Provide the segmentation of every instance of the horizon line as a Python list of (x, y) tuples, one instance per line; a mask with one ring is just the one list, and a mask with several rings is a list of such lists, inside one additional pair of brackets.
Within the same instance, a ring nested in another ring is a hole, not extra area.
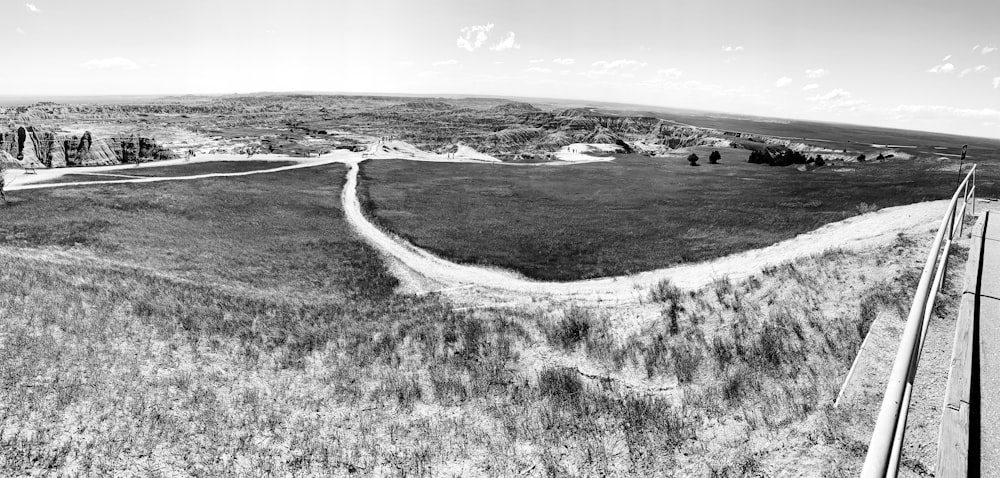
[(29, 98), (37, 101), (49, 98), (75, 98), (79, 99), (94, 98), (159, 98), (182, 97), (222, 97), (268, 95), (307, 95), (397, 97), (469, 99), (481, 98), (515, 100), (526, 100), (589, 103), (647, 108), (659, 108), (684, 112), (717, 114), (733, 116), (737, 119), (748, 118), (805, 122), (824, 124), (872, 127), (890, 130), (926, 133), (1000, 141), (1000, 133), (996, 136), (981, 136), (946, 132), (937, 130), (910, 129), (867, 123), (854, 123), (834, 121), (824, 121), (791, 117), (763, 116), (754, 114), (705, 109), (697, 109), (672, 106), (570, 98), (555, 98), (511, 95), (440, 93), (412, 93), (390, 92), (295, 90), (274, 91), (263, 90), (250, 92), (212, 93), (149, 93), (127, 94), (74, 94), (70, 93), (50, 94), (0, 94), (0, 99), (12, 99)]

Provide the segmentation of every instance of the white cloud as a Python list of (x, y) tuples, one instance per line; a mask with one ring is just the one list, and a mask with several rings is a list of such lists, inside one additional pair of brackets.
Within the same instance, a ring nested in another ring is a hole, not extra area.
[(983, 46), (980, 51), (984, 55), (997, 51), (997, 48), (993, 46)]
[(1000, 77), (994, 77), (992, 81), (992, 84), (995, 89), (1000, 88)]
[(520, 49), (521, 45), (517, 42), (516, 44), (515, 33), (509, 31), (506, 38), (490, 48), (490, 50), (497, 51), (502, 51), (514, 49)]
[(648, 63), (636, 60), (624, 59), (608, 61), (601, 60), (593, 63), (587, 74), (592, 76), (597, 75), (615, 75), (627, 77), (634, 76), (633, 72), (637, 70), (648, 66)]
[(527, 61), (532, 64), (537, 64), (542, 63), (546, 60), (542, 59), (531, 59)]
[[(677, 81), (683, 74), (682, 70), (672, 67), (665, 69), (657, 69), (655, 77), (639, 82), (642, 86), (659, 88), (664, 86), (676, 89), (683, 85)], [(621, 75), (625, 77), (629, 76)]]
[(808, 84), (802, 87), (802, 91), (809, 91), (814, 90), (819, 88), (819, 85), (815, 83), (811, 83), (813, 84)]
[(940, 105), (899, 105), (894, 110), (898, 119), (911, 119), (915, 118), (926, 119), (932, 118), (936, 119), (945, 118), (973, 118), (987, 120), (1000, 120), (1000, 111), (990, 108), (974, 109), (962, 108)]
[(854, 111), (866, 106), (867, 102), (863, 100), (853, 98), (850, 92), (837, 88), (825, 94), (809, 98), (807, 100), (816, 103), (816, 109), (830, 111)]
[(35, 5), (31, 3), (25, 3), (26, 10), (33, 13), (41, 13), (41, 9), (40, 9)]
[(553, 60), (553, 62), (560, 65), (573, 65), (575, 62), (575, 60), (571, 58), (557, 58)]
[(454, 59), (448, 59), (450, 60), (446, 60), (436, 61), (432, 63), (432, 66), (447, 66), (454, 65), (460, 63), (456, 60)]
[(82, 68), (90, 70), (133, 70), (138, 68), (138, 66), (134, 61), (120, 57), (112, 57), (108, 58), (92, 59), (81, 64)]
[(551, 69), (542, 67), (531, 67), (524, 70), (523, 71), (527, 73), (551, 73), (552, 71)]
[(18, 34), (23, 35), (25, 34), (25, 32), (21, 27), (17, 27), (15, 30)]
[(667, 69), (659, 69), (657, 72), (658, 77), (665, 79), (677, 79), (682, 75), (682, 71), (676, 68), (669, 68)]
[(459, 30), (461, 34), (457, 39), (457, 46), (470, 52), (474, 51), (482, 46), (488, 39), (488, 35), (495, 25), (491, 23), (486, 25), (475, 25), (464, 27)]
[(722, 46), (722, 51), (727, 52), (739, 52), (744, 50), (744, 46), (733, 46), (725, 45), (727, 46)]
[(777, 79), (775, 83), (775, 87), (780, 88), (784, 87), (788, 85), (793, 82), (792, 78), (786, 77), (782, 77), (778, 79)]
[(973, 51), (979, 51), (977, 50), (981, 47), (979, 46), (981, 45), (977, 44), (973, 47)]
[(950, 73), (955, 70), (955, 66), (951, 63), (946, 63), (942, 64), (936, 65), (927, 71), (931, 73)]
[(985, 65), (977, 65), (979, 66), (964, 69), (960, 72), (959, 77), (963, 77), (971, 73), (980, 73), (985, 71), (989, 68)]
[(940, 61), (944, 62), (948, 62), (953, 55), (949, 55), (951, 54), (947, 55)]
[(807, 78), (818, 79), (824, 77), (828, 72), (822, 68), (816, 69), (807, 69), (803, 72)]

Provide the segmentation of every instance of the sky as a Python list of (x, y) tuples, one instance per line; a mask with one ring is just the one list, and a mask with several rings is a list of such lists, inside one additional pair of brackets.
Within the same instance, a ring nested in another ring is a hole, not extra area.
[(5, 46), (0, 73), (0, 95), (106, 95), (250, 93), (264, 91), (298, 91), (489, 95), (606, 101), (786, 118), (852, 123), (1000, 138), (1000, 1), (854, 0), (575, 0), (571, 1), (385, 0), (188, 0), (156, 1), (134, 0), (0, 0), (0, 38)]

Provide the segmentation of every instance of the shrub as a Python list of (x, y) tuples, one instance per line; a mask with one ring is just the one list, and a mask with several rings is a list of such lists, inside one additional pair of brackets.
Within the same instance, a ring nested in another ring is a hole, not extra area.
[(562, 348), (567, 350), (571, 350), (588, 337), (595, 319), (590, 311), (586, 309), (573, 306), (565, 312), (564, 318), (557, 323), (551, 328), (544, 331), (549, 342)]
[(721, 154), (716, 150), (717, 151), (714, 151), (710, 154), (709, 159), (710, 164), (717, 164), (718, 162), (721, 158)]
[(857, 161), (860, 162), (864, 162), (866, 161), (866, 157), (865, 154), (861, 154), (857, 157)]
[(696, 154), (692, 153), (687, 158), (691, 166), (697, 166), (697, 162), (699, 158)]
[(817, 155), (814, 162), (815, 166), (822, 166), (825, 164), (825, 160), (823, 159), (821, 155)]
[(755, 164), (770, 164), (772, 160), (772, 157), (768, 151), (764, 150), (765, 151), (752, 151), (747, 162)]
[(675, 372), (678, 382), (683, 383), (688, 383), (692, 382), (702, 359), (701, 348), (688, 336), (685, 340), (670, 347), (671, 358), (673, 362)]
[(664, 303), (667, 302), (676, 303), (680, 300), (682, 293), (680, 289), (672, 284), (669, 279), (663, 279), (650, 291), (650, 300), (654, 302)]
[(683, 308), (675, 301), (671, 301), (669, 307), (661, 311), (661, 316), (668, 321), (668, 333), (672, 336), (679, 333), (679, 315)]
[(856, 206), (856, 211), (860, 214), (865, 214), (870, 212), (874, 212), (879, 210), (879, 206), (873, 203), (871, 204), (863, 202)]
[(580, 394), (584, 391), (584, 387), (579, 376), (579, 372), (575, 369), (567, 367), (557, 367), (555, 368), (546, 368), (540, 373), (538, 381), (538, 389), (541, 396), (550, 398), (555, 402), (562, 404), (571, 404), (578, 403), (580, 399)]

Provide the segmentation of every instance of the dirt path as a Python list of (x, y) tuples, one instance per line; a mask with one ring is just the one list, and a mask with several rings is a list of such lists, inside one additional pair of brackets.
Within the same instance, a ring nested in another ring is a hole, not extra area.
[[(85, 168), (85, 171), (78, 171), (74, 168), (62, 168), (40, 171), (39, 174), (29, 175), (20, 174), (13, 176), (5, 190), (10, 191), (89, 185), (121, 184), (203, 179), (221, 177), (235, 177), (278, 172), (319, 166), (336, 163), (350, 164), (359, 160), (359, 154), (343, 151), (337, 151), (318, 158), (303, 159), (288, 157), (262, 158), (266, 161), (298, 161), (297, 164), (268, 169), (228, 173), (210, 173), (194, 175), (161, 177), (139, 177), (112, 173), (116, 171), (133, 171), (137, 168), (133, 165), (123, 165), (94, 168)], [(43, 183), (39, 181), (50, 181), (67, 174), (99, 175), (125, 177), (130, 179), (122, 179), (87, 181), (52, 183)], [(199, 161), (181, 162), (174, 160), (151, 163), (147, 163), (146, 168), (186, 164), (194, 164), (198, 162), (233, 161), (230, 157), (236, 155), (203, 155)]]
[[(365, 154), (339, 150), (319, 158), (299, 159), (298, 164), (263, 170), (232, 173), (213, 173), (184, 176), (133, 178), (96, 181), (40, 184), (22, 181), (7, 187), (9, 191), (88, 185), (142, 183), (256, 175), (340, 163), (350, 166), (341, 198), (347, 220), (360, 236), (387, 256), (392, 271), (401, 280), (404, 290), (416, 293), (443, 292), (465, 306), (501, 305), (506, 306), (532, 302), (541, 298), (552, 298), (604, 303), (638, 303), (648, 296), (648, 290), (664, 280), (686, 289), (698, 288), (722, 277), (740, 279), (756, 273), (764, 268), (835, 248), (854, 250), (891, 242), (898, 234), (933, 229), (947, 205), (947, 201), (934, 201), (885, 209), (824, 226), (817, 230), (771, 246), (696, 264), (684, 265), (626, 276), (567, 282), (542, 282), (528, 279), (515, 272), (496, 268), (458, 264), (439, 257), (378, 228), (363, 215), (357, 195), (358, 164), (367, 157), (377, 158), (388, 157), (427, 161), (494, 162), (494, 159), (468, 148), (450, 156), (425, 154), (403, 142), (373, 143)], [(99, 168), (88, 168), (88, 172), (113, 172), (135, 168), (132, 164)], [(197, 162), (237, 159), (222, 155), (202, 155)], [(45, 180), (74, 172), (71, 168), (39, 175)], [(152, 167), (186, 163), (176, 160), (148, 164)], [(289, 161), (297, 158), (277, 157), (260, 159)]]
[(855, 250), (891, 242), (901, 233), (911, 233), (934, 229), (947, 206), (947, 201), (934, 201), (889, 208), (826, 225), (817, 230), (765, 248), (745, 252), (698, 264), (684, 265), (626, 276), (567, 282), (545, 282), (530, 280), (514, 272), (486, 267), (458, 264), (439, 257), (378, 228), (363, 215), (356, 195), (358, 166), (352, 163), (342, 195), (345, 217), (365, 240), (392, 259), (393, 270), (410, 292), (432, 292), (445, 289), (449, 296), (480, 296), (484, 293), (495, 292), (514, 300), (528, 301), (540, 296), (603, 302), (638, 302), (647, 295), (649, 289), (666, 279), (683, 288), (692, 289), (706, 285), (723, 276), (737, 279), (749, 276), (768, 266), (777, 265), (798, 258), (837, 248)]

